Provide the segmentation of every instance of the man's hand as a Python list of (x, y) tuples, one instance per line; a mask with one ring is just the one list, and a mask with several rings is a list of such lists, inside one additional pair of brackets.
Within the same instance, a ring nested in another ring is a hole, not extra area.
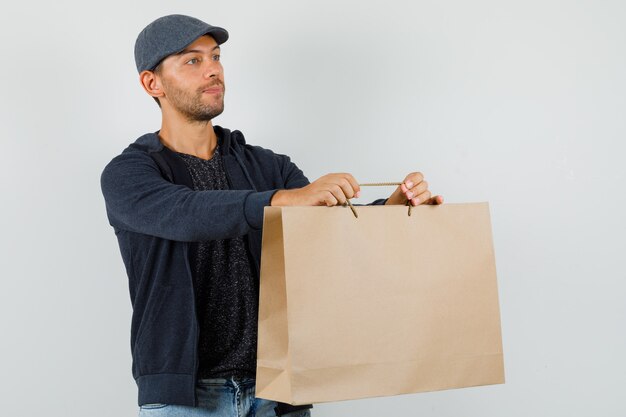
[(298, 189), (280, 190), (275, 193), (272, 198), (270, 204), (272, 206), (319, 206), (324, 205), (329, 206), (341, 205), (345, 204), (347, 199), (360, 196), (360, 188), (357, 181), (351, 174), (345, 173), (336, 173), (323, 176), (306, 186)]
[(416, 206), (422, 204), (437, 205), (443, 203), (443, 197), (439, 195), (431, 197), (431, 193), (428, 189), (428, 184), (424, 179), (423, 173), (415, 172), (409, 174), (402, 183), (389, 198), (385, 204), (388, 205), (393, 205), (400, 204), (405, 205), (409, 200), (411, 205)]

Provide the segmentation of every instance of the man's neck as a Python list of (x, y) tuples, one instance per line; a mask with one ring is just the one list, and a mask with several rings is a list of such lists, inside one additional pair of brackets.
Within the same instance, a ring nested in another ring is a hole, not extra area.
[(211, 159), (217, 145), (217, 137), (213, 128), (211, 121), (203, 122), (192, 122), (178, 118), (169, 118), (163, 117), (161, 129), (159, 135), (161, 142), (166, 146), (174, 151), (193, 155), (203, 159)]

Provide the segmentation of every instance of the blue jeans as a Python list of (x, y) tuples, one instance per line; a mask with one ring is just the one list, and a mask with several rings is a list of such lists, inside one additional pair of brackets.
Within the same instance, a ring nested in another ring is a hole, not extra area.
[[(178, 405), (158, 404), (145, 404), (140, 407), (139, 417), (276, 417), (274, 409), (276, 402), (255, 397), (255, 379), (201, 379), (197, 381), (196, 392), (198, 399), (198, 407), (191, 407)], [(310, 409), (306, 409), (282, 415), (285, 417), (310, 417)]]

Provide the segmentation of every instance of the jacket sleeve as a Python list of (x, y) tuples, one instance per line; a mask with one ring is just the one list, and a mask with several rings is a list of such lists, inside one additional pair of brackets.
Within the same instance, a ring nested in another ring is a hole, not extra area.
[(281, 172), (281, 176), (285, 184), (285, 189), (300, 188), (310, 184), (308, 178), (304, 175), (303, 171), (298, 168), (296, 164), (292, 162), (289, 156), (281, 154), (275, 154)]
[(263, 207), (268, 205), (272, 196), (277, 190), (257, 192), (250, 190), (218, 190), (196, 191), (182, 185), (173, 184), (163, 178), (157, 166), (150, 157), (139, 152), (127, 152), (117, 156), (104, 168), (100, 180), (109, 222), (113, 227), (172, 240), (183, 241), (200, 241), (222, 239), (246, 234), (251, 230), (258, 230), (262, 229)]
[(372, 202), (365, 205), (385, 205), (388, 198), (383, 198), (381, 199), (377, 199)]

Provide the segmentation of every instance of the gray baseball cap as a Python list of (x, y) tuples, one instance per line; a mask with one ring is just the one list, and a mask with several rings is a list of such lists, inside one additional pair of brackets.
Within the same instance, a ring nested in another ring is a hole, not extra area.
[(172, 54), (178, 53), (201, 36), (210, 34), (219, 45), (226, 42), (229, 36), (227, 31), (220, 27), (213, 26), (193, 17), (177, 14), (173, 14), (158, 18), (143, 29), (139, 34), (136, 41), (134, 50), (136, 66), (139, 73), (145, 70), (153, 70), (163, 59)]

